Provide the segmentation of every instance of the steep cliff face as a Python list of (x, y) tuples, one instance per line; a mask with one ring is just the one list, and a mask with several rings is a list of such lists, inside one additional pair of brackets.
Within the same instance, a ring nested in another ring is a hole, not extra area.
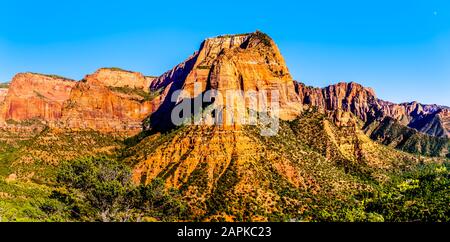
[(381, 121), (372, 123), (366, 127), (366, 133), (374, 140), (378, 141), (383, 144), (389, 146), (412, 153), (430, 156), (435, 156), (450, 157), (450, 139), (447, 137), (438, 137), (425, 134), (420, 132), (415, 129), (405, 126), (396, 120), (390, 117), (387, 117)]
[[(450, 137), (450, 109), (444, 109), (438, 113), (438, 125), (442, 124), (445, 129), (444, 135), (445, 135), (448, 137)], [(439, 129), (438, 129), (434, 131), (429, 129), (425, 132), (431, 134), (438, 134), (439, 136), (440, 132)]]
[(303, 104), (309, 105), (324, 110), (340, 110), (353, 113), (359, 118), (364, 121), (368, 121), (376, 115), (376, 109), (372, 108), (376, 105), (376, 98), (373, 90), (352, 82), (353, 83), (340, 83), (323, 88), (324, 89), (318, 88), (308, 87), (301, 83), (296, 83), (296, 90)]
[[(398, 123), (432, 136), (449, 137), (450, 124), (449, 109), (436, 105), (423, 105), (416, 102), (400, 104), (395, 104), (378, 99), (372, 89), (364, 87), (356, 83), (340, 83), (323, 88), (313, 88), (293, 81), (285, 62), (278, 48), (272, 39), (259, 31), (253, 33), (237, 35), (229, 35), (206, 39), (201, 45), (200, 49), (185, 61), (157, 78), (143, 76), (141, 73), (126, 71), (116, 68), (103, 68), (79, 82), (70, 81), (60, 77), (27, 73), (16, 75), (7, 92), (5, 87), (0, 89), (0, 122), (4, 127), (8, 121), (21, 121), (37, 120), (53, 127), (77, 130), (90, 129), (105, 132), (122, 132), (134, 134), (140, 131), (143, 125), (147, 129), (158, 127), (167, 130), (173, 127), (171, 120), (171, 112), (175, 106), (185, 99), (196, 99), (198, 95), (214, 89), (222, 98), (215, 98), (208, 104), (224, 112), (215, 116), (225, 115), (231, 110), (231, 120), (236, 121), (249, 109), (264, 112), (267, 108), (256, 105), (244, 93), (265, 93), (268, 102), (272, 99), (271, 92), (277, 92), (279, 100), (279, 117), (284, 120), (293, 120), (307, 107), (315, 107), (322, 111), (337, 111), (330, 118), (339, 126), (350, 122), (347, 112), (353, 114), (368, 125), (374, 123), (379, 123), (388, 117), (395, 119)], [(178, 90), (183, 90), (176, 98), (172, 95)], [(200, 90), (195, 90), (195, 84), (200, 84)], [(223, 124), (227, 125), (228, 120), (226, 116)], [(228, 91), (232, 91), (232, 96), (228, 96)]]
[(181, 88), (187, 76), (193, 68), (194, 65), (198, 57), (198, 52), (195, 52), (192, 56), (188, 57), (185, 61), (179, 64), (172, 69), (166, 72), (159, 77), (155, 78), (150, 85), (150, 90), (156, 90), (165, 89), (172, 86), (177, 86), (177, 88)]
[(12, 81), (0, 111), (0, 120), (11, 120), (19, 122), (26, 120), (37, 119), (41, 119), (45, 121), (51, 121), (60, 119), (62, 115), (62, 111), (64, 102), (69, 99), (70, 93), (76, 82), (56, 76), (52, 76), (30, 73), (22, 73), (15, 76)]
[[(205, 40), (198, 51), (186, 61), (160, 77), (150, 84), (152, 89), (169, 86), (171, 90), (183, 90), (181, 94), (173, 99), (180, 101), (184, 99), (193, 99), (210, 90), (214, 90), (221, 95), (222, 99), (217, 98), (212, 104), (221, 107), (230, 106), (232, 110), (238, 113), (240, 108), (250, 108), (249, 103), (244, 94), (250, 92), (266, 92), (269, 101), (271, 97), (271, 91), (277, 92), (279, 98), (280, 112), (279, 116), (283, 119), (293, 119), (300, 113), (302, 108), (296, 93), (293, 80), (276, 44), (266, 35), (260, 32), (247, 34), (221, 36)], [(170, 114), (171, 109), (177, 104), (166, 104), (160, 111), (152, 115), (152, 120), (157, 120), (161, 123), (166, 124), (168, 119), (162, 116)], [(227, 91), (232, 91), (232, 101), (228, 98)], [(258, 106), (251, 108), (261, 112)], [(199, 89), (195, 91), (195, 85), (199, 85)], [(156, 121), (153, 126), (159, 126)], [(168, 99), (172, 98), (171, 91)], [(243, 107), (232, 107), (236, 105)]]
[(433, 111), (428, 114), (423, 116), (420, 118), (415, 118), (408, 126), (414, 128), (421, 132), (432, 136), (441, 137), (450, 137), (450, 109), (442, 109), (436, 108), (437, 111)]
[[(364, 122), (363, 126), (366, 133), (373, 139), (395, 148), (413, 153), (418, 153), (423, 155), (440, 156), (447, 156), (449, 152), (448, 148), (450, 144), (448, 139), (450, 127), (449, 109), (438, 105), (424, 105), (416, 102), (396, 104), (378, 99), (372, 89), (364, 87), (356, 83), (340, 83), (323, 88), (308, 87), (301, 83), (295, 83), (295, 89), (303, 105), (316, 108), (322, 112), (331, 111), (337, 111), (343, 115), (347, 112), (351, 113)], [(339, 115), (334, 115), (331, 119), (338, 125), (347, 122), (347, 117)]]
[(101, 69), (93, 74), (88, 76), (74, 87), (68, 100), (66, 101), (61, 119), (53, 125), (62, 128), (68, 128), (74, 130), (83, 130), (90, 129), (103, 132), (113, 132), (131, 134), (136, 134), (142, 130), (142, 121), (151, 113), (157, 109), (161, 101), (158, 97), (160, 93), (150, 93), (149, 89), (144, 87), (152, 82), (141, 74), (125, 71), (105, 69)]
[(176, 91), (180, 90), (183, 86), (187, 76), (193, 68), (198, 56), (198, 52), (196, 52), (183, 62), (176, 66), (159, 77), (153, 80), (150, 85), (150, 91), (156, 92), (161, 91), (161, 94), (158, 99), (160, 100), (159, 106), (144, 123), (145, 129), (154, 129), (167, 130), (174, 127), (171, 120), (171, 112), (177, 103), (172, 102), (172, 97)]
[(340, 83), (323, 88), (318, 88), (308, 87), (301, 83), (296, 83), (296, 90), (302, 103), (323, 110), (341, 110), (353, 113), (360, 119), (369, 124), (376, 121), (381, 121), (388, 116), (399, 122), (399, 124), (412, 128), (429, 135), (440, 137), (448, 137), (450, 127), (448, 120), (449, 109), (436, 105), (424, 105), (416, 102), (397, 104), (391, 103), (377, 98), (373, 90), (362, 86), (356, 83)]
[[(272, 98), (272, 93), (278, 96), (280, 112), (279, 117), (284, 120), (292, 120), (300, 114), (302, 107), (296, 94), (293, 80), (277, 46), (271, 38), (259, 31), (249, 35), (247, 39), (238, 47), (223, 50), (211, 68), (210, 77), (208, 85), (222, 93), (226, 95), (227, 91), (241, 91), (246, 94), (254, 92), (267, 93), (266, 96), (269, 102)], [(245, 103), (245, 108), (251, 108), (261, 112), (268, 111), (263, 108), (252, 106), (245, 97), (241, 97), (241, 99), (237, 99), (239, 103)], [(230, 101), (225, 97), (222, 105), (227, 106), (237, 106), (236, 99)], [(239, 106), (235, 108), (239, 111)]]
[(104, 132), (114, 132), (132, 135), (142, 130), (142, 122), (147, 116), (158, 108), (163, 99), (160, 92), (152, 91), (148, 88), (155, 78), (146, 77), (141, 74), (117, 69), (103, 68), (93, 74), (87, 76), (83, 81), (77, 82), (56, 76), (27, 73), (19, 74), (14, 77), (9, 87), (7, 92), (2, 91), (0, 102), (0, 123), (10, 131), (19, 131), (34, 122), (54, 128), (72, 130), (92, 130)]

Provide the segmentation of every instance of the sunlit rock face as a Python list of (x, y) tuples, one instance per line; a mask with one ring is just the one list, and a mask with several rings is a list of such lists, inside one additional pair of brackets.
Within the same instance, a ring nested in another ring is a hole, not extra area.
[(392, 118), (397, 121), (402, 125), (410, 127), (429, 135), (441, 137), (448, 137), (450, 128), (449, 121), (449, 109), (445, 107), (437, 105), (424, 105), (416, 102), (397, 104), (381, 100), (376, 97), (375, 93), (371, 88), (363, 87), (361, 84), (353, 83), (340, 83), (323, 88), (319, 88), (309, 87), (301, 83), (295, 83), (295, 88), (301, 103), (305, 106), (315, 107), (322, 111), (326, 110), (331, 111), (336, 110), (340, 110), (352, 113), (361, 120), (367, 123), (376, 121), (380, 121), (387, 117)]
[(159, 93), (151, 94), (148, 88), (153, 78), (148, 78), (139, 73), (112, 69), (101, 69), (91, 75), (87, 75), (84, 80), (76, 84), (71, 93), (69, 98), (65, 104), (62, 117), (59, 122), (53, 124), (54, 127), (67, 128), (74, 130), (81, 130), (90, 129), (103, 132), (111, 132), (136, 134), (142, 130), (142, 121), (159, 106), (160, 100)]
[[(266, 108), (272, 100), (277, 102), (277, 117), (288, 120), (297, 117), (301, 112), (302, 106), (296, 93), (293, 80), (278, 48), (271, 38), (260, 32), (246, 34), (221, 36), (207, 39), (201, 44), (200, 49), (184, 62), (160, 77), (152, 83), (153, 90), (159, 87), (171, 85), (173, 90), (183, 91), (177, 96), (170, 95), (178, 104), (184, 99), (195, 99), (209, 91), (214, 90), (216, 95), (212, 101), (212, 105), (219, 109), (223, 116), (222, 124), (226, 126), (234, 126), (239, 117), (235, 117), (250, 109), (261, 112), (266, 112)], [(248, 100), (248, 93), (264, 93), (266, 105), (256, 105)], [(161, 117), (171, 112), (175, 105), (166, 104), (160, 113), (156, 113), (154, 119), (159, 120), (169, 120)], [(225, 118), (228, 114), (229, 119)]]
[(146, 77), (142, 74), (138, 72), (127, 71), (117, 68), (101, 68), (93, 74), (86, 77), (86, 81), (91, 83), (96, 82), (101, 85), (109, 87), (128, 87), (134, 89), (141, 89), (147, 92), (150, 85), (150, 83), (156, 78), (152, 77)]
[(5, 100), (8, 90), (8, 88), (0, 88), (0, 106), (1, 104)]
[(13, 120), (18, 122), (33, 119), (41, 119), (47, 121), (51, 121), (60, 119), (62, 115), (62, 111), (64, 106), (64, 102), (69, 99), (72, 88), (76, 85), (75, 81), (70, 80), (55, 76), (50, 76), (31, 73), (22, 73), (15, 76), (10, 84), (8, 92), (3, 98), (3, 104), (0, 111), (0, 119), (5, 120)]
[(142, 121), (151, 113), (157, 109), (162, 100), (160, 93), (151, 93), (148, 87), (154, 78), (146, 77), (139, 73), (120, 70), (103, 68), (79, 82), (56, 76), (28, 73), (19, 74), (14, 77), (8, 89), (2, 89), (0, 96), (0, 122), (2, 126), (6, 126), (9, 130), (17, 130), (37, 124), (49, 126), (53, 128), (72, 130), (91, 130), (114, 133), (122, 133), (128, 135), (136, 134), (142, 130)]
[[(343, 111), (333, 113), (332, 119), (339, 125), (349, 123), (350, 118), (345, 112), (351, 113), (358, 119), (366, 123), (381, 121), (387, 117), (393, 118), (401, 124), (432, 136), (448, 137), (450, 128), (449, 109), (438, 105), (424, 105), (416, 102), (396, 104), (378, 99), (373, 90), (356, 83), (340, 83), (323, 88), (310, 87), (294, 81), (277, 46), (271, 38), (265, 34), (258, 31), (253, 33), (221, 36), (206, 39), (195, 53), (180, 64), (158, 77), (147, 77), (140, 73), (122, 70), (117, 68), (102, 68), (78, 82), (54, 75), (46, 75), (30, 73), (22, 73), (15, 76), (7, 88), (0, 88), (0, 125), (17, 124), (26, 121), (34, 120), (55, 128), (81, 130), (88, 129), (105, 132), (121, 132), (134, 134), (146, 129), (161, 127), (166, 130), (173, 127), (171, 116), (173, 109), (187, 98), (193, 101), (203, 97), (211, 90), (222, 95), (213, 97), (208, 104), (203, 100), (202, 106), (214, 107), (221, 113), (223, 126), (232, 126), (250, 110), (265, 112), (272, 101), (276, 103), (278, 108), (275, 115), (284, 120), (292, 120), (309, 108), (316, 108), (321, 111)], [(254, 102), (249, 95), (262, 94), (265, 99)], [(268, 105), (258, 105), (263, 101)]]

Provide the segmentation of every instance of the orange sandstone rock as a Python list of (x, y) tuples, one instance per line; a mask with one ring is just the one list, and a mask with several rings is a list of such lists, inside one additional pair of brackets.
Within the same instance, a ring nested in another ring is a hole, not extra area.
[(69, 98), (71, 89), (75, 86), (76, 82), (66, 79), (60, 77), (29, 73), (21, 73), (14, 77), (10, 85), (8, 93), (4, 99), (4, 102), (0, 111), (0, 119), (5, 120), (11, 120), (20, 121), (32, 119), (40, 119), (48, 121), (53, 120), (57, 120), (61, 118), (63, 106), (64, 102)]

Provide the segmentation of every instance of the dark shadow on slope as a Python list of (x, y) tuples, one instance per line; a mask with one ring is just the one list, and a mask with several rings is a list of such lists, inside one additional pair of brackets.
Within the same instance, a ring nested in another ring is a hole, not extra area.
[[(151, 129), (154, 132), (167, 132), (174, 128), (174, 126), (171, 121), (171, 112), (177, 103), (171, 101), (172, 97), (176, 91), (182, 89), (187, 77), (193, 68), (197, 60), (198, 55), (186, 61), (184, 67), (173, 73), (171, 78), (173, 83), (165, 99), (159, 108), (149, 117), (147, 119), (144, 125), (144, 129), (147, 130)], [(177, 96), (173, 98), (178, 98)]]
[(415, 129), (402, 125), (397, 121), (392, 118), (385, 118), (382, 122), (372, 124), (377, 126), (370, 134), (370, 138), (383, 144), (388, 146), (392, 146), (400, 150), (415, 154), (419, 154), (427, 156), (438, 157), (449, 157), (450, 140), (445, 137), (436, 137), (421, 133)]
[[(179, 80), (174, 83), (169, 91), (168, 95), (159, 109), (149, 117), (150, 129), (153, 133), (157, 132), (166, 133), (176, 128), (176, 125), (172, 123), (171, 117), (173, 109), (176, 107), (177, 103), (171, 101), (179, 98), (176, 96), (172, 97), (176, 91), (182, 89), (188, 74), (192, 69), (192, 65), (195, 63), (197, 58), (194, 58), (185, 64), (187, 66), (188, 72), (183, 72), (183, 76), (181, 76)], [(206, 97), (208, 90), (209, 92), (212, 88), (210, 80), (211, 78), (211, 70), (207, 79), (205, 91), (198, 96), (193, 98), (186, 98), (180, 101), (183, 102), (190, 103), (191, 105), (190, 109), (192, 113), (188, 114), (183, 114), (184, 117), (194, 117), (200, 114), (207, 107), (214, 103), (215, 100), (214, 95), (210, 97)], [(202, 109), (197, 110), (193, 109), (197, 102)], [(204, 98), (210, 99), (210, 101), (205, 101)], [(211, 69), (215, 68), (213, 65)]]

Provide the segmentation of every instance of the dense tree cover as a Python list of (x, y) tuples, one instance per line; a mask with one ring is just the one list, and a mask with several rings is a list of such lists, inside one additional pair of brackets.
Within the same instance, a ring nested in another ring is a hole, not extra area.
[(151, 184), (136, 186), (132, 183), (131, 174), (129, 167), (114, 159), (103, 157), (98, 158), (90, 158), (78, 159), (61, 165), (57, 180), (63, 186), (53, 192), (52, 198), (56, 198), (68, 206), (72, 212), (71, 217), (75, 220), (100, 221), (167, 221), (178, 220), (183, 218), (186, 208), (176, 190), (166, 190), (164, 183), (160, 180), (155, 180)]
[(385, 221), (393, 221), (398, 222), (402, 221), (419, 222), (450, 222), (450, 163), (440, 165), (435, 164), (422, 166), (412, 172), (409, 172), (394, 180), (393, 182), (376, 193), (374, 198), (367, 200), (365, 206), (366, 211), (377, 213), (383, 216)]
[(316, 208), (306, 213), (312, 221), (317, 221), (382, 222), (450, 222), (450, 163), (436, 164), (421, 165), (412, 171), (399, 175), (393, 175), (390, 182), (386, 184), (375, 186), (374, 192), (365, 192), (349, 198), (347, 201), (335, 201), (324, 199), (318, 199)]
[[(66, 205), (66, 211), (70, 211), (72, 220), (93, 221), (165, 221), (196, 220), (188, 215), (187, 209), (180, 196), (176, 190), (167, 190), (162, 180), (158, 179), (148, 185), (134, 186), (131, 180), (131, 173), (129, 167), (120, 162), (113, 159), (103, 157), (80, 159), (63, 164), (58, 175), (58, 182), (64, 185), (52, 193), (51, 198), (56, 199)], [(389, 183), (378, 187), (373, 192), (360, 194), (345, 201), (329, 201), (324, 198), (316, 198), (314, 209), (305, 212), (303, 218), (293, 219), (288, 216), (285, 220), (336, 221), (362, 221), (371, 222), (394, 221), (420, 221), (424, 222), (437, 221), (450, 221), (450, 164), (434, 165), (424, 165), (411, 172), (406, 173), (400, 176), (393, 176)]]

